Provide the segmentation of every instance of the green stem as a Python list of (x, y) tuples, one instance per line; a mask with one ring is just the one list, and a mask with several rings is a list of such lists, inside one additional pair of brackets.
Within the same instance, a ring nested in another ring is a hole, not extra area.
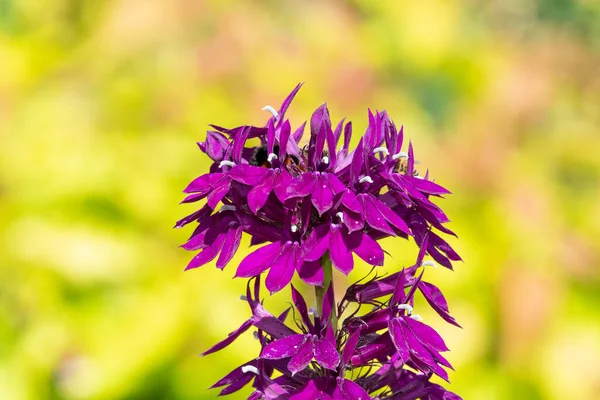
[[(321, 259), (321, 265), (323, 269), (324, 273), (324, 277), (322, 286), (315, 286), (315, 294), (317, 310), (320, 316), (322, 313), (322, 305), (325, 294), (330, 285), (333, 285), (333, 274), (332, 265), (328, 251)], [(337, 309), (334, 296), (334, 300), (332, 306), (332, 311), (330, 316), (330, 320), (335, 333), (337, 330)]]

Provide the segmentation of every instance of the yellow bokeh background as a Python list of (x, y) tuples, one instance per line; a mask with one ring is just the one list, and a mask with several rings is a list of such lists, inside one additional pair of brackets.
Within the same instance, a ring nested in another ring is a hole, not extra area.
[[(219, 392), (206, 389), (228, 371), (255, 356), (259, 348), (249, 332), (222, 352), (204, 358), (197, 356), (248, 318), (247, 304), (238, 300), (246, 282), (231, 277), (249, 242), (223, 272), (211, 265), (183, 273), (191, 254), (179, 248), (192, 229), (172, 230), (174, 222), (194, 209), (179, 204), (185, 184), (208, 169), (208, 161), (194, 142), (204, 140), (207, 125), (264, 124), (268, 116), (261, 108), (267, 103), (276, 107), (299, 81), (306, 82), (288, 114), (294, 127), (306, 120), (317, 106), (327, 100), (334, 122), (345, 116), (353, 121), (356, 134), (365, 131), (368, 107), (387, 110), (414, 145), (421, 166), (454, 193), (438, 203), (453, 220), (448, 226), (460, 236), (450, 241), (465, 260), (451, 272), (442, 268), (427, 270), (426, 277), (441, 287), (462, 330), (448, 325), (417, 302), (420, 314), (446, 338), (454, 367), (450, 388), (467, 399), (599, 399), (600, 391), (600, 2), (589, 0), (460, 1), (456, 0), (282, 0), (244, 1), (222, 0), (0, 0), (0, 399), (214, 399)], [(386, 272), (410, 264), (417, 254), (414, 243), (386, 239)], [(267, 307), (276, 312), (287, 306), (288, 291), (266, 298)], [(369, 269), (360, 263), (349, 280), (361, 278)], [(342, 292), (349, 279), (336, 276), (337, 291)], [(250, 393), (248, 389), (229, 398), (242, 399)]]

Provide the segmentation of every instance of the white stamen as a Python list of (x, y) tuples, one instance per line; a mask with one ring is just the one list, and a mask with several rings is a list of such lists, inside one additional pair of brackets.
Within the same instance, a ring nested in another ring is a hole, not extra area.
[(424, 267), (428, 266), (430, 267), (437, 268), (437, 264), (433, 261), (430, 260), (422, 262), (421, 266)]
[(329, 157), (325, 156), (324, 156), (321, 161), (325, 164), (329, 164)]
[(247, 301), (247, 297), (244, 295), (240, 295), (239, 300), (242, 301)]
[(343, 217), (343, 213), (342, 212), (338, 212), (337, 211), (336, 216), (341, 220), (339, 221), (343, 223), (344, 221)]
[(395, 160), (399, 159), (400, 158), (406, 158), (408, 157), (407, 153), (403, 152), (400, 152), (392, 156), (392, 159)]
[(271, 153), (269, 154), (267, 159), (269, 163), (273, 161), (273, 160), (278, 158), (278, 157), (275, 153)]
[(237, 208), (233, 205), (223, 205), (219, 210), (218, 212), (220, 213), (226, 211), (235, 211), (236, 209)]
[(414, 178), (420, 179), (424, 179), (422, 176), (418, 175), (413, 175)]
[(418, 314), (413, 314), (409, 317), (417, 321), (423, 321), (423, 318)]
[(279, 115), (277, 111), (271, 106), (269, 105), (267, 105), (263, 107), (262, 110), (270, 112), (275, 118), (277, 120), (279, 119)]
[(365, 183), (363, 182), (373, 183), (373, 181), (371, 177), (369, 176), (365, 176), (359, 179), (359, 183)]
[(224, 160), (220, 162), (219, 167), (219, 168), (223, 168), (225, 166), (234, 167), (236, 164), (233, 162), (228, 160)]
[(374, 149), (373, 150), (374, 153), (378, 153), (379, 152), (384, 153), (385, 156), (389, 155), (389, 152), (387, 148), (383, 147), (378, 147)]
[(413, 307), (411, 305), (407, 304), (400, 304), (399, 306), (398, 304), (398, 309), (405, 310), (407, 311), (409, 315), (412, 314), (413, 310)]
[(242, 366), (242, 373), (252, 372), (253, 373), (257, 375), (259, 375), (259, 372), (257, 368), (251, 365), (244, 365), (246, 366)]
[(294, 225), (291, 226), (291, 231), (294, 233), (298, 231), (298, 226), (294, 224)]

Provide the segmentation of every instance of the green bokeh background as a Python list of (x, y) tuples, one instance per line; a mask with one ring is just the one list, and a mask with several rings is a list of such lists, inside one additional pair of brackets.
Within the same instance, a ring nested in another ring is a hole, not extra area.
[[(296, 127), (325, 99), (335, 121), (348, 116), (358, 133), (365, 131), (367, 107), (387, 110), (413, 142), (422, 168), (455, 193), (439, 203), (447, 212), (460, 239), (450, 241), (464, 258), (453, 273), (442, 268), (427, 270), (427, 277), (441, 286), (463, 330), (449, 326), (423, 306), (419, 313), (445, 336), (456, 372), (451, 373), (452, 389), (467, 399), (599, 399), (600, 387), (600, 1), (528, 0), (481, 1), (435, 0), (242, 1), (222, 0), (0, 0), (0, 399), (214, 399), (218, 392), (205, 390), (228, 371), (256, 355), (258, 346), (249, 333), (218, 355), (197, 357), (248, 317), (247, 306), (238, 300), (245, 281), (232, 279), (239, 256), (222, 272), (210, 265), (183, 274), (191, 254), (178, 248), (192, 230), (172, 230), (173, 223), (194, 208), (178, 205), (186, 183), (207, 169), (207, 159), (196, 147), (210, 122), (226, 126), (266, 122), (265, 103), (277, 106), (298, 81), (306, 81), (288, 116)], [(386, 271), (409, 264), (417, 254), (413, 243), (387, 240)], [(288, 292), (267, 299), (267, 306), (275, 311), (285, 308)], [(349, 278), (355, 280), (369, 270), (361, 263)], [(336, 275), (336, 285), (341, 291), (349, 280)]]

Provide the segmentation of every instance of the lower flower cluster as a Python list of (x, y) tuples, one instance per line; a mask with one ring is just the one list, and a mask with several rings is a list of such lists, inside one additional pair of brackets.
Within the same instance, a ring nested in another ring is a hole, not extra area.
[(441, 354), (449, 350), (440, 335), (413, 312), (415, 293), (419, 291), (435, 311), (447, 322), (459, 326), (449, 313), (447, 302), (439, 289), (434, 285), (423, 280), (423, 271), (431, 262), (422, 262), (426, 251), (421, 251), (414, 265), (390, 276), (373, 278), (368, 282), (351, 285), (338, 305), (334, 299), (333, 284), (329, 285), (317, 310), (309, 309), (304, 298), (295, 287), (291, 286), (292, 306), (279, 316), (271, 315), (264, 307), (260, 298), (260, 275), (250, 280), (244, 297), (253, 315), (225, 339), (206, 351), (203, 356), (223, 349), (248, 330), (253, 329), (261, 347), (259, 356), (247, 361), (214, 384), (213, 388), (224, 387), (219, 395), (231, 394), (251, 383), (254, 390), (248, 399), (283, 400), (307, 400), (311, 399), (334, 400), (416, 400), (455, 400), (461, 398), (430, 380), (435, 374), (448, 382), (447, 368), (453, 368)]

